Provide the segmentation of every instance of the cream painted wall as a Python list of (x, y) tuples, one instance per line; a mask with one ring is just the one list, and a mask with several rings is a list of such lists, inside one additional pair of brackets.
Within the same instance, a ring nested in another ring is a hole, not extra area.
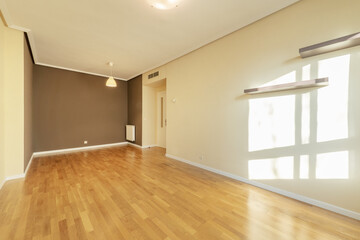
[(32, 128), (33, 124), (32, 118), (33, 120), (33, 107), (32, 109), (33, 102), (32, 98), (33, 94), (33, 70), (34, 66), (30, 50), (30, 45), (29, 47), (27, 41), (24, 37), (24, 169), (26, 169), (32, 157), (33, 153), (34, 146), (33, 141), (33, 132)]
[[(179, 157), (243, 177), (249, 178), (250, 170), (255, 171), (254, 180), (288, 191), (315, 199), (360, 213), (360, 132), (360, 97), (358, 93), (360, 89), (360, 48), (357, 47), (305, 59), (299, 57), (298, 50), (303, 47), (360, 31), (360, 16), (358, 12), (360, 0), (303, 0), (298, 3), (165, 65), (167, 82), (167, 153)], [(250, 96), (242, 94), (244, 89), (259, 86), (278, 79), (296, 81), (319, 77), (330, 74), (330, 87), (316, 89), (316, 88)], [(309, 157), (308, 179), (300, 179), (300, 172), (307, 168), (300, 167), (301, 156)], [(258, 176), (263, 171), (270, 171), (274, 179), (265, 180)], [(335, 179), (330, 170), (349, 174), (343, 179)], [(320, 179), (324, 174), (321, 170), (330, 172), (328, 179)], [(307, 135), (306, 124), (310, 124), (308, 141), (303, 139)], [(289, 179), (277, 179), (284, 176), (284, 168), (286, 174), (292, 173)], [(306, 108), (306, 98), (310, 99), (310, 109)], [(261, 137), (270, 137), (270, 145)], [(337, 164), (344, 169), (330, 169)], [(311, 69), (307, 74), (307, 64)], [(144, 125), (143, 131), (149, 131)], [(176, 103), (170, 102), (175, 97)], [(343, 123), (336, 124), (337, 120)]]
[(166, 90), (166, 84), (164, 79), (159, 79), (155, 81), (151, 81), (150, 83), (144, 79), (145, 73), (143, 76), (143, 109), (142, 107), (143, 114), (143, 118), (142, 127), (144, 130), (142, 133), (142, 146), (150, 146), (157, 145), (157, 127), (156, 123), (157, 119), (157, 93)]
[(0, 187), (5, 178), (5, 171), (4, 150), (4, 101), (4, 59), (3, 50), (4, 50), (5, 28), (1, 19), (0, 20)]
[(2, 173), (2, 179), (22, 174), (24, 171), (24, 33), (19, 31), (8, 28), (1, 22), (0, 24), (1, 38), (0, 52), (2, 60), (2, 76), (1, 80), (2, 88), (2, 106), (0, 109), (0, 116), (2, 120), (1, 125), (1, 145), (0, 150)]
[(143, 85), (143, 95), (142, 102), (143, 100), (142, 117), (143, 115), (142, 127), (143, 131), (142, 132), (142, 146), (146, 146), (155, 145), (156, 143), (156, 130), (154, 126), (155, 126), (156, 116), (156, 92), (154, 88), (147, 86)]

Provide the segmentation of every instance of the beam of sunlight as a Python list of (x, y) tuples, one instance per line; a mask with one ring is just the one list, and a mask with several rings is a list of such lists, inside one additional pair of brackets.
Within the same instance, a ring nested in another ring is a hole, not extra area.
[(310, 75), (311, 65), (309, 64), (305, 66), (302, 68), (302, 81), (310, 80), (311, 79)]
[(300, 158), (300, 166), (299, 170), (300, 170), (299, 174), (299, 178), (302, 179), (309, 179), (309, 155), (301, 155)]
[(349, 177), (349, 156), (348, 151), (342, 151), (340, 152), (335, 152), (320, 154), (317, 155), (316, 164), (316, 178), (319, 179), (348, 179)]
[(302, 95), (302, 100), (301, 119), (301, 140), (302, 144), (308, 144), (310, 141), (310, 93), (305, 93), (303, 94)]
[(294, 173), (294, 156), (288, 156), (286, 157), (274, 158), (270, 159), (250, 160), (248, 163), (248, 169), (249, 179), (293, 179)]
[(320, 61), (318, 71), (318, 77), (329, 77), (329, 86), (318, 90), (317, 135), (317, 141), (322, 142), (348, 138), (348, 87), (349, 77), (350, 55), (345, 55), (343, 56), (337, 57)]
[(260, 86), (262, 87), (276, 85), (280, 84), (291, 83), (296, 81), (296, 71), (292, 71), (292, 72), (286, 74), (276, 79), (266, 83)]
[(248, 147), (250, 152), (267, 149), (271, 149), (279, 147), (292, 146), (295, 144), (295, 95), (284, 96), (254, 99), (249, 100), (249, 137), (248, 141), (249, 145)]

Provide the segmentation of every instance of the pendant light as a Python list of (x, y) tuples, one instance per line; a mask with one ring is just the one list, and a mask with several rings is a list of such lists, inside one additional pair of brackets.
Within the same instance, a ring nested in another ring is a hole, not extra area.
[(111, 68), (111, 76), (107, 79), (106, 84), (107, 87), (117, 87), (116, 81), (115, 80), (113, 76), (113, 62), (109, 62), (108, 64)]

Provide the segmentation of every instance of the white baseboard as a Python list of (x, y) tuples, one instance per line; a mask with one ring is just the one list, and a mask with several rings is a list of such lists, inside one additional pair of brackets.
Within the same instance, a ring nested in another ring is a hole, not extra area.
[(128, 141), (128, 145), (143, 149), (146, 148), (157, 147), (157, 145), (152, 145), (140, 146), (140, 145), (129, 142)]
[(34, 152), (31, 157), (25, 170), (24, 175), (26, 176), (31, 164), (34, 157)]
[(98, 149), (112, 147), (119, 146), (123, 146), (129, 144), (126, 142), (121, 142), (119, 143), (115, 143), (98, 145), (82, 147), (72, 148), (55, 150), (45, 151), (40, 152), (36, 152), (34, 153), (34, 157), (44, 156), (48, 156), (61, 154), (73, 152), (77, 152), (81, 151)]
[(142, 148), (144, 147), (137, 144), (129, 142), (127, 142), (127, 146), (128, 145), (138, 148)]
[(158, 147), (158, 145), (157, 145), (153, 144), (155, 145), (150, 145), (142, 146), (142, 148), (147, 148)]
[(25, 173), (21, 174), (12, 176), (6, 178), (5, 181), (13, 180), (23, 178), (25, 177)]
[(240, 181), (260, 188), (291, 198), (328, 210), (354, 219), (360, 220), (360, 213), (349, 210), (324, 202), (297, 194), (277, 188), (273, 187), (269, 185), (254, 181), (220, 170), (201, 164), (190, 161), (170, 154), (166, 154), (166, 157), (197, 167), (206, 170), (228, 177), (232, 179)]
[(6, 181), (6, 179), (4, 179), (0, 184), (0, 190), (1, 190)]
[(22, 178), (26, 178), (25, 177), (26, 174), (24, 173), (22, 174), (16, 175), (8, 177), (5, 178), (0, 184), (0, 190), (1, 190), (5, 183), (8, 181)]

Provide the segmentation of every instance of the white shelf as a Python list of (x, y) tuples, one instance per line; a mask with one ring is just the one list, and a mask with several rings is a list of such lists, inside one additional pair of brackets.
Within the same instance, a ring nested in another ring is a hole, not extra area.
[(339, 50), (356, 46), (360, 45), (360, 33), (357, 33), (353, 34), (342, 37), (324, 42), (313, 45), (299, 49), (300, 56), (303, 58), (309, 57), (321, 54)]
[(295, 82), (276, 85), (263, 87), (247, 89), (244, 90), (244, 93), (249, 94), (254, 94), (270, 92), (281, 91), (294, 89), (307, 88), (314, 87), (325, 86), (329, 85), (328, 78), (320, 78), (318, 79)]

